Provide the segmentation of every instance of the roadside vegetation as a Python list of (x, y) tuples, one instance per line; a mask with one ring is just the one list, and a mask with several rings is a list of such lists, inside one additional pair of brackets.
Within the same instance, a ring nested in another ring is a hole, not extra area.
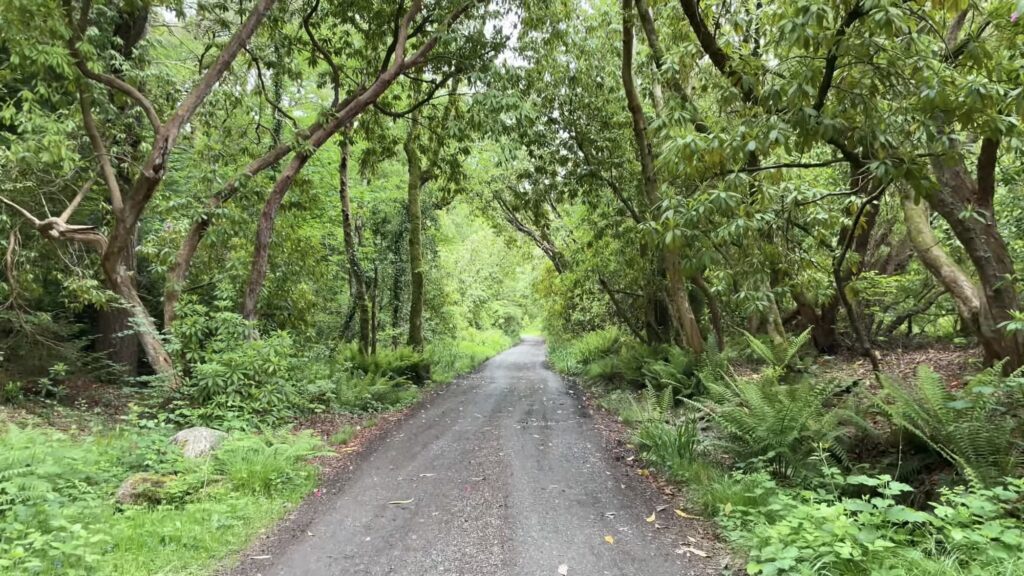
[(630, 441), (648, 466), (684, 489), (691, 515), (716, 520), (726, 538), (747, 558), (746, 571), (751, 574), (1023, 574), (1024, 570), (1022, 513), (1024, 509), (1024, 376), (1003, 376), (999, 366), (978, 371), (956, 389), (923, 364), (907, 382), (883, 375), (878, 381), (861, 381), (816, 367), (806, 332), (776, 347), (746, 334), (722, 354), (712, 350), (699, 359), (678, 348), (644, 346), (613, 327), (554, 345), (550, 358), (555, 369), (583, 379), (601, 406), (617, 415), (632, 430)]

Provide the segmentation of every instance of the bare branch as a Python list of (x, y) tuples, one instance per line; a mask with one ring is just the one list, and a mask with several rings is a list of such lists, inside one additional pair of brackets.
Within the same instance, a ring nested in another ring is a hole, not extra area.
[(92, 113), (91, 98), (85, 87), (79, 87), (79, 100), (84, 126), (95, 154), (100, 165), (100, 170), (110, 196), (112, 208), (115, 214), (120, 214), (123, 208), (123, 196), (116, 175), (110, 162), (110, 158), (97, 127)]
[(0, 201), (16, 210), (18, 212), (36, 229), (40, 226), (41, 222), (25, 209), (3, 196), (0, 196)]
[(79, 190), (67, 207), (58, 218), (61, 221), (66, 223), (70, 217), (80, 204), (81, 202), (91, 189), (95, 181), (95, 178), (90, 178)]

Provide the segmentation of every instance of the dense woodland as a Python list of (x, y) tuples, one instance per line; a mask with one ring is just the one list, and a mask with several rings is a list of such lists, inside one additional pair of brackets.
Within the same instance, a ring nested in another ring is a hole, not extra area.
[[(693, 513), (714, 519), (751, 574), (1024, 574), (1024, 378), (1024, 311), (1017, 265), (1024, 262), (1024, 22), (1024, 3), (1007, 0), (633, 0), (585, 2), (517, 0), (198, 0), (0, 0), (0, 246), (5, 254), (0, 292), (0, 394), (9, 428), (0, 437), (0, 572), (16, 574), (191, 574), (224, 558), (316, 485), (307, 458), (326, 449), (312, 437), (280, 430), (318, 414), (370, 415), (407, 406), (426, 389), (467, 372), (529, 331), (547, 336), (553, 368), (583, 380), (597, 400), (635, 430), (633, 442), (651, 469), (692, 491)], [(165, 447), (166, 432), (193, 424), (233, 431), (227, 447), (199, 467)], [(967, 358), (956, 370), (892, 372), (916, 351)], [(153, 490), (123, 511), (109, 501), (128, 474), (141, 475)], [(183, 523), (200, 525), (212, 514), (225, 523), (218, 542), (168, 535)], [(145, 543), (154, 538), (168, 549), (157, 555)]]

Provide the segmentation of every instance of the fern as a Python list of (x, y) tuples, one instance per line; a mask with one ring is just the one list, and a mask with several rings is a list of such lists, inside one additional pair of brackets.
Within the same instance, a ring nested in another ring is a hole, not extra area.
[(746, 331), (742, 331), (752, 352), (766, 363), (772, 369), (782, 374), (793, 368), (793, 364), (802, 348), (809, 342), (812, 328), (808, 328), (796, 337), (787, 339), (778, 345), (770, 347)]
[(699, 403), (692, 402), (710, 416), (717, 430), (716, 442), (721, 450), (739, 464), (765, 466), (777, 478), (791, 478), (814, 473), (819, 469), (812, 461), (821, 448), (841, 465), (847, 461), (841, 443), (848, 433), (849, 425), (868, 426), (850, 412), (835, 406), (833, 400), (842, 385), (836, 381), (810, 382), (793, 385), (781, 385), (771, 373), (758, 378), (733, 380), (725, 378), (723, 382), (707, 382), (707, 397)]
[(998, 373), (999, 367), (990, 368), (974, 378), (963, 392), (950, 391), (939, 375), (926, 366), (920, 366), (916, 378), (911, 384), (902, 384), (890, 378), (882, 378), (883, 392), (878, 403), (893, 423), (918, 437), (951, 463), (973, 484), (980, 485), (990, 484), (1016, 472), (1024, 462), (1024, 452), (1020, 440), (1019, 419), (1012, 411), (1019, 403), (1006, 385), (1006, 380)]

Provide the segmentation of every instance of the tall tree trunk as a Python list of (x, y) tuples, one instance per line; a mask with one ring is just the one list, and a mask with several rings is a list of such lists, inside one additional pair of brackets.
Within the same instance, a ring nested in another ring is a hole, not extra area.
[(374, 260), (373, 275), (370, 285), (371, 302), (370, 311), (370, 330), (371, 334), (370, 345), (370, 353), (376, 355), (378, 348), (379, 320), (379, 266), (377, 261)]
[(929, 203), (949, 225), (973, 264), (981, 286), (980, 294), (979, 337), (989, 363), (1006, 359), (1005, 369), (1013, 370), (1024, 364), (1024, 335), (1019, 332), (1009, 332), (1001, 325), (1013, 319), (1013, 313), (1021, 309), (1015, 285), (1015, 268), (1005, 241), (998, 230), (994, 211), (995, 173), (1000, 141), (984, 137), (980, 146), (975, 179), (969, 175), (958, 150), (952, 163), (947, 159), (933, 158), (933, 170), (941, 188), (928, 198)]
[(961, 321), (969, 332), (981, 338), (979, 319), (981, 306), (977, 287), (962, 269), (944, 250), (936, 237), (930, 224), (927, 203), (915, 201), (913, 190), (905, 186), (900, 193), (907, 235), (916, 254), (924, 266), (952, 297)]
[(392, 349), (398, 348), (401, 343), (401, 337), (403, 317), (402, 311), (403, 297), (403, 280), (406, 275), (399, 273), (404, 263), (402, 246), (405, 244), (404, 227), (399, 227), (394, 235), (390, 260), (391, 280), (391, 309), (390, 313), (391, 323), (391, 341), (390, 345)]
[(355, 233), (353, 228), (349, 179), (349, 166), (351, 151), (351, 135), (350, 128), (346, 128), (341, 143), (339, 167), (339, 193), (342, 210), (342, 223), (345, 251), (349, 267), (349, 276), (352, 289), (353, 306), (355, 307), (358, 319), (359, 331), (358, 343), (360, 352), (367, 355), (370, 350), (370, 341), (371, 333), (369, 305), (367, 299), (367, 290), (365, 276), (360, 263), (356, 243)]
[[(632, 124), (634, 139), (641, 168), (641, 178), (648, 217), (660, 202), (659, 184), (655, 168), (653, 150), (647, 132), (648, 128), (641, 101), (633, 76), (634, 40), (634, 8), (632, 0), (622, 0), (622, 55), (621, 76)], [(682, 263), (677, 249), (671, 243), (661, 247), (661, 262), (664, 272), (666, 298), (674, 327), (681, 338), (679, 344), (690, 348), (698, 355), (704, 352), (704, 340), (699, 328), (699, 324), (689, 303), (687, 282), (682, 270)]]
[[(128, 375), (135, 377), (138, 373), (138, 366), (140, 355), (140, 341), (132, 322), (132, 312), (129, 308), (121, 306), (111, 306), (99, 310), (97, 318), (97, 329), (96, 350), (106, 355), (107, 359), (116, 364), (124, 367)], [(134, 275), (137, 268), (137, 260), (136, 251), (133, 246), (129, 253), (125, 255), (123, 266), (130, 274)]]
[(418, 116), (414, 114), (409, 127), (409, 131), (404, 144), (404, 149), (407, 160), (408, 172), (407, 195), (407, 211), (409, 231), (408, 243), (410, 279), (410, 292), (409, 321), (407, 344), (417, 351), (422, 351), (424, 347), (423, 322), (424, 275), (422, 245), (422, 216), (420, 202), (420, 197), (422, 182), (422, 174), (419, 155), (416, 148), (417, 126)]
[[(151, 367), (158, 374), (167, 378), (171, 387), (176, 389), (180, 382), (174, 370), (171, 357), (164, 346), (155, 322), (139, 296), (134, 273), (125, 262), (124, 256), (115, 260), (106, 252), (102, 261), (104, 274), (109, 288), (122, 299), (130, 316), (136, 334)], [(126, 232), (129, 236), (134, 237), (134, 232)]]

